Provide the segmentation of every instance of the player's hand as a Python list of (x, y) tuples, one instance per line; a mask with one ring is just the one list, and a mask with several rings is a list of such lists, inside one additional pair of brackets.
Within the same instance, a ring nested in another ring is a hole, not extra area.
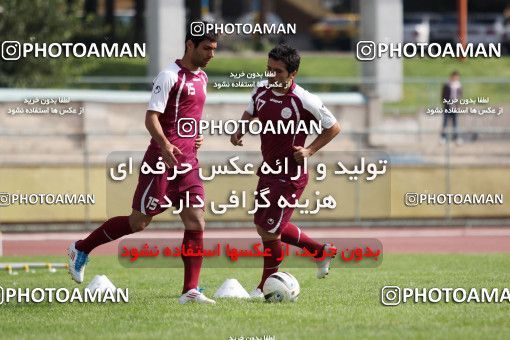
[(230, 142), (235, 146), (243, 146), (243, 142), (240, 135), (236, 132), (235, 134), (231, 135)]
[(198, 135), (196, 139), (195, 140), (195, 148), (198, 149), (200, 148), (203, 143), (204, 139), (203, 135)]
[(167, 143), (163, 149), (162, 147), (162, 154), (163, 160), (168, 167), (170, 168), (179, 163), (176, 157), (176, 155), (182, 155), (182, 153), (180, 149), (176, 146), (170, 143)]
[(293, 155), (295, 157), (294, 158), (299, 165), (303, 165), (304, 163), (304, 158), (308, 158), (308, 157), (312, 156), (312, 151), (307, 148), (306, 148), (299, 146), (293, 146), (294, 151), (295, 151)]

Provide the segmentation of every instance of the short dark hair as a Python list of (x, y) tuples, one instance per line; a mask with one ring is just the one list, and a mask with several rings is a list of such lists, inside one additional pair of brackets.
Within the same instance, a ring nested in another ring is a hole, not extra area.
[(449, 75), (452, 76), (460, 76), (460, 75), (459, 71), (455, 70)]
[(283, 62), (286, 66), (287, 72), (291, 73), (299, 69), (300, 60), (300, 56), (297, 50), (287, 45), (283, 44), (280, 44), (275, 47), (268, 53), (268, 57), (275, 60)]
[[(185, 43), (189, 40), (191, 40), (196, 48), (202, 41), (207, 40), (213, 42), (217, 42), (218, 36), (213, 30), (209, 31), (205, 29), (211, 22), (205, 21), (197, 21), (188, 24), (186, 28), (186, 32)], [(203, 25), (204, 30), (202, 30), (202, 34), (200, 34), (200, 31), (196, 31), (196, 27), (200, 27)], [(195, 27), (195, 32), (192, 32), (193, 27)]]

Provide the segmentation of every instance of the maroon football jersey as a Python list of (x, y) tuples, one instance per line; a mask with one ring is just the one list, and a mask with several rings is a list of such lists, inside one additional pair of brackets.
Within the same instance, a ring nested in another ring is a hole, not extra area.
[[(176, 60), (159, 73), (153, 83), (152, 95), (147, 109), (163, 113), (159, 117), (159, 121), (168, 140), (182, 151), (183, 156), (177, 156), (177, 160), (181, 163), (190, 163), (194, 168), (198, 167), (198, 161), (196, 157), (197, 151), (195, 147), (195, 141), (199, 126), (206, 97), (207, 75), (200, 69), (196, 71), (191, 71), (183, 67), (180, 60)], [(152, 138), (148, 150), (153, 151), (161, 151), (158, 143)]]
[[(267, 80), (259, 83), (252, 93), (250, 102), (246, 110), (247, 112), (260, 120), (263, 126), (270, 121), (273, 126), (277, 126), (277, 121), (282, 120), (286, 122), (294, 121), (294, 131), (285, 131), (288, 133), (260, 133), (261, 149), (264, 161), (275, 169), (278, 160), (283, 166), (285, 157), (288, 159), (288, 173), (275, 176), (285, 179), (289, 179), (296, 176), (298, 165), (293, 156), (294, 151), (293, 146), (304, 146), (307, 135), (306, 131), (296, 131), (299, 124), (305, 124), (310, 127), (309, 122), (313, 120), (320, 122), (322, 128), (328, 129), (334, 125), (336, 120), (332, 113), (326, 108), (318, 97), (310, 93), (295, 83), (290, 86), (290, 90), (285, 94), (280, 94), (267, 87)], [(308, 176), (302, 174), (300, 178), (294, 182), (299, 187), (306, 185)], [(258, 175), (261, 176), (261, 169), (259, 168)]]

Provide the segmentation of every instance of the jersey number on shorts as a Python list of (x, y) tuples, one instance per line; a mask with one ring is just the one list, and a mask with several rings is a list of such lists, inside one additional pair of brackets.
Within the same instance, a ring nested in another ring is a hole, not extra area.
[(151, 210), (155, 210), (157, 207), (157, 203), (158, 205), (159, 200), (151, 196), (150, 196), (148, 200), (148, 202), (146, 206), (146, 209)]

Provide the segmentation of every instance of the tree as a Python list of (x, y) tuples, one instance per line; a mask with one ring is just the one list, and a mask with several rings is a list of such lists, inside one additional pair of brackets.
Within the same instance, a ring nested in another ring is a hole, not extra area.
[(84, 13), (83, 18), (85, 21), (87, 17), (90, 16), (96, 16), (97, 14), (97, 9), (98, 5), (97, 0), (84, 0), (83, 7), (83, 11)]
[(114, 14), (115, 10), (115, 1), (113, 0), (106, 0), (105, 5), (105, 23), (107, 26), (107, 31), (109, 35), (112, 39), (115, 37), (115, 18)]
[(135, 41), (139, 43), (144, 42), (145, 42), (145, 0), (135, 0)]
[[(24, 1), (0, 0), (0, 41), (18, 41), (22, 47), (23, 43), (40, 44), (62, 43), (70, 40), (75, 32), (74, 27), (78, 27), (75, 8), (70, 8), (67, 0), (40, 0)], [(19, 87), (39, 87), (62, 86), (68, 81), (70, 77), (78, 75), (79, 71), (73, 58), (66, 58), (36, 57), (32, 53), (17, 60), (3, 60), (0, 64), (0, 86)]]

